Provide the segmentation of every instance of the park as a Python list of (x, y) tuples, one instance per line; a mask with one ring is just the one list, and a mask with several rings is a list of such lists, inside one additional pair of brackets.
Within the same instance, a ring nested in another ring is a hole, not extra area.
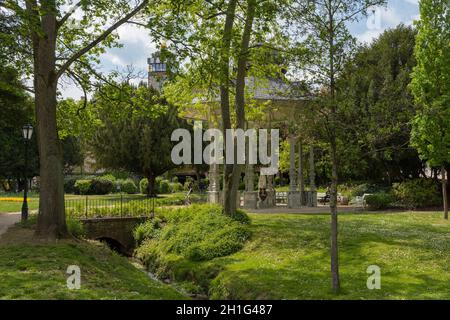
[[(450, 300), (450, 224), (448, 217), (450, 154), (450, 3), (446, 0), (271, 0), (193, 0), (37, 1), (5, 0), (0, 5), (0, 300), (428, 300)], [(212, 309), (182, 303), (179, 314), (209, 315)], [(263, 314), (266, 308), (248, 305), (242, 312)]]

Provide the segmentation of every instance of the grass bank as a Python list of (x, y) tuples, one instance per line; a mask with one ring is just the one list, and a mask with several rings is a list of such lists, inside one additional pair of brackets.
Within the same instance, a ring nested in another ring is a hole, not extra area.
[[(194, 261), (180, 258), (176, 255), (168, 254), (164, 256), (164, 269), (170, 267), (172, 277), (191, 283), (193, 288), (203, 287), (212, 299), (414, 299), (450, 299), (450, 222), (442, 220), (442, 213), (403, 212), (397, 213), (341, 214), (339, 229), (340, 260), (342, 291), (340, 295), (334, 295), (330, 290), (329, 257), (329, 215), (250, 214), (252, 222), (249, 227), (252, 234), (251, 238), (239, 252), (207, 261)], [(366, 285), (368, 276), (366, 272), (369, 265), (378, 265), (381, 269), (381, 290), (369, 290)]]
[[(40, 243), (32, 239), (33, 230), (16, 226), (9, 229), (7, 233), (1, 236), (0, 243), (0, 299), (181, 299), (185, 297), (168, 286), (150, 279), (146, 274), (135, 267), (125, 258), (119, 255), (97, 242), (66, 240), (54, 244)], [(81, 275), (81, 288), (77, 290), (69, 290), (66, 285), (67, 277), (66, 270), (69, 265), (76, 265), (80, 267)]]

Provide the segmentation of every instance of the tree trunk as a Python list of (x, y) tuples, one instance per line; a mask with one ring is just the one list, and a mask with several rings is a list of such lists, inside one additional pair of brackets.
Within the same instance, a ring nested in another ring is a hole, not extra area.
[[(230, 60), (230, 52), (232, 33), (237, 3), (237, 0), (230, 0), (228, 5), (225, 22), (222, 39), (222, 47), (220, 60), (221, 76), (221, 83), (220, 87), (222, 124), (223, 130), (223, 135), (226, 139), (226, 130), (231, 129), (230, 106), (230, 99), (229, 95), (230, 83), (230, 72), (229, 68)], [(233, 205), (233, 199), (237, 196), (232, 194), (233, 184), (232, 178), (233, 174), (233, 165), (225, 164), (224, 167), (223, 195), (224, 209), (225, 214), (232, 215), (236, 205), (234, 200), (234, 207)], [(225, 146), (227, 142), (225, 139)]]
[(332, 174), (330, 193), (330, 200), (331, 222), (331, 264), (332, 284), (332, 288), (335, 293), (339, 293), (340, 288), (339, 267), (338, 244), (338, 226), (337, 203), (337, 185), (338, 181), (337, 168), (336, 140), (334, 137), (333, 137), (331, 140), (331, 148)]
[(448, 204), (447, 185), (447, 172), (444, 166), (442, 166), (441, 174), (442, 176), (442, 189), (443, 199), (444, 215), (444, 219), (448, 220)]
[(147, 174), (148, 185), (147, 186), (147, 197), (156, 197), (157, 194), (155, 188), (155, 183), (156, 179), (155, 175), (151, 174)]
[[(247, 65), (249, 53), (249, 43), (250, 41), (255, 13), (256, 1), (254, 0), (247, 0), (247, 11), (244, 29), (243, 32), (237, 67), (235, 104), (236, 110), (236, 118), (237, 122), (236, 127), (239, 129), (245, 129), (245, 79), (247, 72)], [(226, 214), (233, 216), (236, 212), (238, 191), (243, 165), (237, 164), (237, 147), (234, 143), (234, 163), (231, 171), (228, 175), (227, 188), (229, 192), (224, 198), (225, 199), (224, 208)]]
[(53, 12), (47, 12), (42, 18), (42, 27), (44, 35), (34, 39), (34, 71), (35, 101), (37, 128), (37, 137), (39, 146), (40, 166), (40, 199), (39, 212), (36, 231), (36, 236), (43, 238), (54, 239), (65, 237), (68, 235), (65, 216), (64, 201), (62, 147), (58, 136), (56, 120), (56, 113), (57, 101), (56, 97), (57, 89), (57, 81), (55, 65), (56, 27), (56, 18)]

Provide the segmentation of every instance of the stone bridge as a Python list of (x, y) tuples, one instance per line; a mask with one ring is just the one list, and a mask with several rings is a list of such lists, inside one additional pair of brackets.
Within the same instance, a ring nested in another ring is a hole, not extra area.
[(149, 217), (109, 217), (105, 218), (95, 218), (81, 219), (85, 232), (87, 238), (104, 242), (111, 248), (123, 254), (131, 255), (135, 246), (135, 241), (133, 235), (133, 231), (135, 227), (149, 219)]

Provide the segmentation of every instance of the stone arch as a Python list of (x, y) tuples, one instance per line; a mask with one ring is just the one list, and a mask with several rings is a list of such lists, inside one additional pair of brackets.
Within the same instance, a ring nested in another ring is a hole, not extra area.
[(110, 249), (124, 255), (130, 255), (129, 252), (124, 244), (123, 244), (118, 240), (108, 236), (100, 236), (102, 237), (97, 237), (95, 240), (99, 241), (106, 244)]

